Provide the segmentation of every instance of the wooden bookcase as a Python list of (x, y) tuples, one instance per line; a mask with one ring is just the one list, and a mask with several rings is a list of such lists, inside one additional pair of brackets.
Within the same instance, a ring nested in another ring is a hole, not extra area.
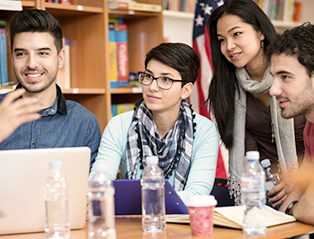
[[(101, 130), (103, 130), (111, 117), (111, 104), (122, 103), (133, 103), (141, 97), (140, 90), (131, 88), (115, 89), (110, 89), (108, 43), (108, 30), (109, 17), (115, 17), (124, 19), (128, 26), (128, 42), (129, 70), (136, 72), (144, 69), (144, 62), (146, 53), (153, 47), (163, 42), (162, 12), (146, 12), (123, 10), (116, 10), (108, 9), (107, 0), (72, 0), (72, 5), (67, 5), (51, 3), (46, 3), (45, 0), (28, 0), (22, 2), (23, 8), (34, 8), (46, 10), (58, 19), (63, 30), (63, 35), (70, 40), (71, 52), (71, 89), (63, 89), (66, 98), (79, 102), (95, 114), (99, 122)], [(15, 12), (0, 10), (1, 18), (5, 18), (9, 21)], [(162, 5), (162, 0), (138, 0), (139, 3), (146, 3)], [(9, 59), (9, 80), (15, 80), (12, 67)], [(9, 33), (8, 36), (8, 51), (10, 56), (10, 50)]]
[[(194, 19), (194, 13), (179, 12), (175, 11), (163, 10), (163, 25), (164, 37), (171, 42), (183, 42), (188, 44), (192, 46), (193, 29)], [(301, 16), (300, 22), (273, 21), (272, 22), (278, 32), (280, 33), (287, 29), (289, 29), (308, 21), (314, 24), (314, 17), (313, 13), (314, 5), (314, 0), (297, 0), (302, 3)]]

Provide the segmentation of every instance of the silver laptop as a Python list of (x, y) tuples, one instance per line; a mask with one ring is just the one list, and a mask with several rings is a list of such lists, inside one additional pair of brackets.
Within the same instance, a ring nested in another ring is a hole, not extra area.
[(69, 205), (70, 223), (71, 229), (79, 229), (85, 227), (86, 217), (87, 193), (89, 168), (91, 153), (90, 148), (86, 147), (75, 147), (71, 148), (38, 149), (16, 150), (8, 150), (0, 151), (0, 234), (11, 234), (44, 231), (45, 221), (45, 207), (43, 191), (45, 177), (49, 169), (49, 161), (58, 160), (62, 161), (62, 171), (65, 173), (68, 185)]

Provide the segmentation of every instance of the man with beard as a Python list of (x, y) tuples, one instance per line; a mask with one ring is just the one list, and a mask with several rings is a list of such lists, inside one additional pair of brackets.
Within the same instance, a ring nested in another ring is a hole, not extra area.
[(314, 225), (314, 179), (313, 175), (314, 169), (314, 99), (314, 25), (308, 23), (285, 32), (277, 36), (269, 48), (269, 56), (271, 60), (271, 73), (274, 77), (274, 81), (270, 90), (270, 94), (277, 97), (281, 111), (281, 115), (285, 118), (290, 118), (299, 115), (305, 115), (307, 122), (304, 131), (304, 135), (305, 153), (304, 160), (299, 171), (299, 176), (298, 181), (294, 189), (285, 200), (279, 210), (292, 215), (302, 222)]
[[(16, 78), (19, 83), (17, 88), (23, 88), (27, 91), (21, 97), (26, 98), (36, 97), (38, 100), (43, 110), (40, 111), (40, 119), (22, 125), (10, 136), (0, 144), (0, 150), (17, 149), (51, 148), (66, 147), (75, 147), (86, 146), (91, 149), (91, 165), (96, 157), (100, 140), (100, 130), (98, 122), (95, 116), (85, 108), (76, 102), (65, 100), (60, 88), (55, 82), (58, 71), (64, 64), (65, 54), (62, 44), (62, 30), (57, 20), (51, 14), (42, 10), (32, 9), (22, 11), (15, 14), (10, 22), (11, 61)], [(5, 97), (1, 94), (0, 101)]]

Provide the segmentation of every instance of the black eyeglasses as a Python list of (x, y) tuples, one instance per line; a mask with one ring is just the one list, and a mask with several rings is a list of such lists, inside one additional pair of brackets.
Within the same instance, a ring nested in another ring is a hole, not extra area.
[(169, 90), (172, 86), (173, 82), (183, 82), (183, 80), (179, 80), (173, 79), (166, 77), (155, 77), (148, 73), (144, 72), (138, 72), (139, 76), (139, 80), (142, 85), (146, 85), (146, 86), (150, 85), (153, 81), (154, 80), (156, 80), (158, 87), (164, 90)]

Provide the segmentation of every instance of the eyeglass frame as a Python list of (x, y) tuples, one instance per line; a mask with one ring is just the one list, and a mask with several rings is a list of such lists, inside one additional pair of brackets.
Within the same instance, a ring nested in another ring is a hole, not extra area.
[[(157, 86), (161, 89), (166, 90), (170, 90), (173, 84), (173, 82), (184, 82), (183, 80), (173, 79), (169, 77), (162, 76), (158, 77), (154, 77), (154, 76), (146, 72), (139, 71), (138, 73), (139, 77), (139, 82), (143, 85), (148, 86), (152, 84), (153, 80), (156, 80)], [(158, 81), (159, 78), (166, 78), (170, 80), (171, 80), (171, 86), (168, 88), (163, 88), (159, 86)], [(152, 78), (151, 82), (148, 84), (144, 84), (140, 79), (140, 75), (142, 74), (146, 74), (151, 76)]]

